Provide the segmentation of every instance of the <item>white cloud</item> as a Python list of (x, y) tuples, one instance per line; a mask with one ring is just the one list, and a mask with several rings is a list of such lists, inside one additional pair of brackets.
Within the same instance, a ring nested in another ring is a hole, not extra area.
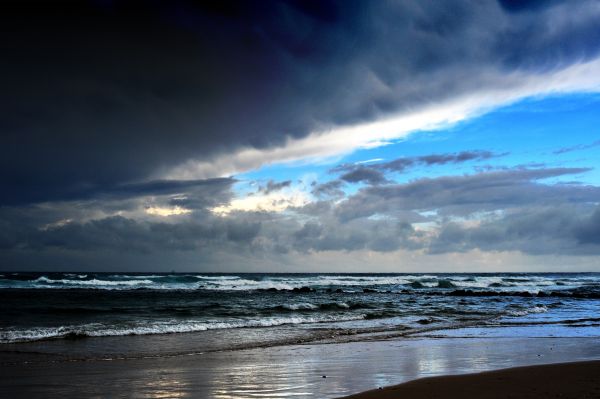
[(355, 162), (355, 164), (359, 165), (363, 164), (367, 164), (377, 162), (383, 161), (385, 159), (383, 158), (375, 158), (371, 159), (360, 161)]
[(291, 190), (284, 190), (263, 195), (250, 195), (240, 198), (232, 200), (229, 204), (212, 208), (211, 211), (215, 214), (221, 216), (226, 216), (232, 212), (238, 211), (249, 212), (281, 212), (290, 207), (299, 207), (307, 204), (310, 200), (308, 194), (296, 189)]
[(145, 209), (146, 213), (151, 215), (164, 217), (176, 215), (181, 215), (190, 213), (193, 211), (178, 206), (172, 207), (161, 207), (155, 206), (153, 207), (149, 207)]

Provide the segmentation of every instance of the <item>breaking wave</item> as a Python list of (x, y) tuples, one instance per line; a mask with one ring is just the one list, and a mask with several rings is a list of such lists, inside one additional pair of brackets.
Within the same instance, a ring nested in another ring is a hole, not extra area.
[(349, 321), (365, 319), (368, 315), (363, 314), (351, 316), (327, 316), (323, 315), (310, 317), (302, 316), (278, 317), (233, 321), (184, 321), (176, 320), (150, 323), (145, 325), (141, 324), (121, 327), (105, 325), (100, 323), (53, 327), (41, 327), (0, 331), (0, 343), (10, 343), (27, 342), (52, 339), (69, 339), (89, 337), (165, 334), (197, 332), (210, 330), (223, 329), (270, 327), (292, 324), (305, 324)]
[(479, 291), (510, 292), (526, 291), (533, 293), (552, 290), (571, 290), (599, 284), (597, 277), (586, 275), (525, 275), (521, 276), (507, 275), (415, 275), (407, 274), (393, 275), (245, 275), (176, 274), (128, 274), (76, 273), (4, 273), (0, 278), (0, 288), (27, 289), (37, 288), (126, 290), (133, 289), (180, 290), (252, 291), (256, 290), (287, 291), (309, 288), (318, 290), (339, 289), (352, 292), (366, 288), (382, 291), (389, 290), (393, 291), (425, 289), (446, 291), (450, 289)]

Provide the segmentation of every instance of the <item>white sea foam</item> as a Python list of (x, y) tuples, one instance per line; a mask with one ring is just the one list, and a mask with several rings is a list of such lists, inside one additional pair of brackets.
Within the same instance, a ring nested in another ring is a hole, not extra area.
[(149, 280), (149, 279), (165, 277), (166, 276), (156, 275), (111, 275), (107, 277), (112, 279), (119, 280)]
[(62, 278), (42, 276), (34, 280), (10, 280), (2, 279), (1, 287), (12, 288), (90, 288), (116, 290), (140, 288), (162, 290), (191, 290), (246, 291), (271, 289), (282, 290), (293, 290), (294, 288), (309, 287), (316, 289), (341, 288), (345, 291), (357, 291), (367, 287), (382, 287), (386, 290), (398, 291), (404, 289), (415, 289), (419, 288), (432, 289), (446, 289), (454, 287), (461, 289), (491, 289), (499, 291), (527, 291), (534, 293), (544, 290), (573, 289), (583, 286), (589, 281), (595, 283), (598, 278), (585, 276), (572, 278), (566, 277), (525, 275), (521, 276), (503, 275), (385, 275), (360, 276), (354, 275), (265, 275), (261, 277), (228, 275), (199, 275), (187, 274), (161, 275), (157, 274), (137, 275), (117, 275), (94, 276), (89, 280), (87, 275), (70, 273)]
[(20, 329), (0, 330), (0, 343), (9, 343), (35, 341), (49, 339), (66, 338), (71, 336), (94, 337), (163, 334), (198, 332), (209, 330), (224, 329), (270, 327), (291, 324), (303, 324), (360, 320), (365, 318), (364, 314), (349, 316), (323, 315), (310, 317), (302, 316), (278, 317), (271, 317), (259, 319), (233, 320), (193, 321), (170, 320), (143, 325), (141, 324), (119, 327), (103, 325), (99, 323), (54, 327), (38, 327), (27, 329)]
[(538, 305), (528, 309), (516, 310), (511, 310), (507, 312), (508, 315), (517, 317), (521, 316), (525, 316), (531, 314), (547, 313), (548, 309), (547, 307), (542, 305)]
[(319, 308), (319, 306), (311, 303), (297, 303), (295, 304), (285, 304), (281, 306), (284, 308), (290, 310), (314, 310)]
[(240, 277), (238, 276), (204, 276), (200, 275), (195, 277), (199, 278), (197, 279), (208, 280), (233, 280), (240, 279)]
[(153, 284), (153, 281), (148, 279), (140, 280), (101, 280), (97, 279), (83, 280), (59, 279), (58, 280), (50, 279), (44, 276), (43, 276), (33, 281), (33, 283), (46, 284), (60, 284), (68, 286), (79, 286), (100, 287), (104, 287), (127, 286), (127, 287)]
[(219, 279), (215, 279), (205, 283), (207, 284), (203, 288), (207, 289), (224, 290), (248, 290), (267, 289), (290, 290), (304, 286), (301, 282), (294, 281), (291, 279), (287, 282), (279, 282), (268, 279), (266, 280), (255, 280), (239, 278), (237, 279), (227, 279), (223, 280)]
[(319, 288), (340, 287), (352, 287), (380, 285), (402, 285), (410, 283), (412, 281), (405, 276), (391, 277), (371, 277), (349, 276), (316, 276), (312, 277), (271, 277), (260, 280), (255, 280), (242, 278), (218, 279), (206, 282), (205, 289), (229, 290), (246, 290), (267, 289), (290, 290), (307, 286)]
[(502, 284), (503, 282), (501, 277), (476, 277), (478, 278), (468, 280), (464, 279), (458, 279), (454, 280), (454, 279), (450, 280), (456, 287), (465, 288), (488, 288), (492, 284)]

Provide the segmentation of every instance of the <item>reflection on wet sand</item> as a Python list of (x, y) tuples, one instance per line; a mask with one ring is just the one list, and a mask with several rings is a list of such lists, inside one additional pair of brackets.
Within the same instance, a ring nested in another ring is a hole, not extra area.
[(192, 394), (189, 391), (189, 384), (179, 379), (175, 378), (170, 374), (159, 376), (158, 378), (145, 381), (142, 391), (148, 397), (157, 399), (168, 398), (183, 398), (188, 397)]
[(600, 358), (600, 340), (596, 338), (495, 338), (428, 338), (336, 344), (320, 344), (287, 346), (237, 351), (214, 352), (190, 356), (104, 361), (76, 361), (48, 363), (43, 361), (26, 364), (8, 364), (0, 361), (0, 385), (3, 397), (59, 397), (64, 398), (105, 397), (194, 398), (221, 399), (258, 398), (335, 398), (366, 390), (400, 383), (417, 378), (438, 375), (464, 373), (514, 366), (593, 359)]

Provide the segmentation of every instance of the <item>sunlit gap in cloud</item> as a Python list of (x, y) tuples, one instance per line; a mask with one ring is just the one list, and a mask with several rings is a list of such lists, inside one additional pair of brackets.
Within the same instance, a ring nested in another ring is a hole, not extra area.
[(210, 210), (218, 216), (226, 216), (235, 211), (250, 212), (282, 212), (291, 207), (300, 207), (308, 204), (311, 200), (308, 194), (297, 189), (291, 189), (267, 194), (247, 195), (233, 200), (228, 204), (215, 207)]
[(171, 207), (162, 207), (154, 206), (145, 208), (145, 212), (150, 215), (166, 217), (168, 216), (189, 214), (193, 211), (179, 206)]

